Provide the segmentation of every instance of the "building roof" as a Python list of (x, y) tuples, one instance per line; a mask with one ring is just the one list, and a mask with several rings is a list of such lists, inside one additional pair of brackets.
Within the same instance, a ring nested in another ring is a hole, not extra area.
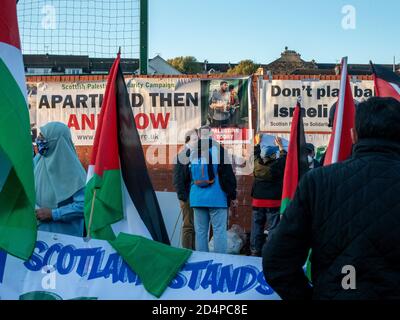
[[(290, 50), (286, 47), (284, 52), (281, 53), (281, 57), (266, 65), (262, 65), (264, 72), (270, 71), (274, 74), (299, 75), (335, 75), (336, 71), (337, 63), (318, 63), (314, 61), (316, 60), (308, 61), (301, 59), (301, 55), (296, 52), (297, 51)], [(372, 75), (370, 64), (348, 64), (348, 71), (349, 75)], [(393, 71), (393, 65), (385, 64), (381, 65)], [(400, 73), (400, 65), (396, 65), (397, 72)]]
[(164, 75), (162, 74), (173, 75), (178, 75), (182, 74), (178, 70), (171, 66), (168, 62), (158, 55), (157, 54), (154, 58), (149, 60), (148, 67), (148, 74), (153, 75), (158, 75), (156, 74)]
[[(72, 56), (74, 55), (23, 55), (25, 68), (51, 69), (52, 73), (65, 73), (65, 68), (70, 68), (81, 69), (83, 74), (107, 74), (111, 68), (114, 58), (92, 58), (86, 55)], [(318, 63), (314, 61), (306, 61), (302, 59), (300, 54), (293, 50), (290, 50), (286, 47), (279, 58), (267, 64), (260, 65), (264, 72), (269, 71), (273, 74), (300, 75), (335, 75), (336, 71), (337, 63)], [(158, 55), (148, 61), (148, 75), (179, 75), (182, 73), (173, 67), (163, 58)], [(238, 63), (210, 63), (206, 60), (203, 62), (198, 62), (204, 73), (225, 73), (231, 68), (235, 67)], [(121, 66), (124, 73), (129, 74), (138, 74), (139, 64), (139, 59), (121, 59)], [(348, 69), (350, 75), (371, 75), (372, 71), (369, 64), (349, 64)], [(393, 65), (386, 64), (382, 66), (392, 70)], [(396, 65), (396, 70), (400, 75), (400, 65)]]
[[(82, 73), (85, 74), (95, 73), (97, 74), (108, 73), (115, 59), (113, 58), (90, 58), (89, 56), (57, 55), (47, 55), (24, 55), (23, 57), (25, 69), (31, 68), (46, 69), (51, 69), (53, 73), (64, 73), (66, 68), (75, 69), (82, 69)], [(150, 60), (149, 58), (148, 67), (148, 74), (160, 74), (177, 75), (181, 73), (170, 65), (170, 64), (158, 55)], [(120, 64), (123, 72), (130, 74), (138, 73), (139, 65), (139, 59), (121, 59)]]

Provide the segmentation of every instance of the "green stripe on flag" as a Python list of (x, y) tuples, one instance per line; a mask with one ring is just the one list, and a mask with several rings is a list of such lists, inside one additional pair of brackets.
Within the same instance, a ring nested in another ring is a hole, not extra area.
[(286, 199), (282, 199), (280, 211), (280, 214), (283, 214), (285, 211), (287, 207), (291, 201), (291, 199), (289, 198), (284, 198)]
[(0, 147), (3, 152), (3, 160), (6, 156), (12, 168), (0, 194), (0, 247), (9, 253), (25, 260), (29, 258), (33, 251), (36, 239), (37, 225), (34, 208), (35, 202), (35, 196), (33, 172), (32, 146), (31, 141), (29, 116), (27, 104), (25, 98), (13, 76), (0, 57)]
[(192, 251), (187, 249), (182, 249), (169, 246), (159, 242), (147, 239), (141, 236), (125, 234), (120, 232), (115, 241), (109, 241), (113, 248), (121, 255), (124, 260), (138, 276), (147, 291), (159, 298), (191, 255)]
[(309, 254), (307, 258), (306, 265), (306, 275), (310, 282), (312, 282), (311, 264), (311, 259), (312, 251), (310, 248)]
[[(88, 181), (85, 191), (85, 205), (84, 209), (85, 215), (85, 224), (90, 230), (91, 236), (96, 239), (111, 240), (115, 239), (115, 236), (112, 230), (111, 225), (123, 218), (123, 210), (121, 176), (120, 170), (108, 170), (103, 172), (103, 178), (96, 174)], [(93, 214), (91, 219), (92, 207), (93, 209)]]
[(12, 167), (11, 164), (6, 155), (2, 150), (0, 147), (0, 192), (1, 192), (9, 174)]
[(33, 209), (19, 180), (16, 175), (16, 174), (13, 168), (9, 175), (2, 191), (0, 194), (0, 247), (15, 256), (25, 260), (29, 259), (33, 251), (35, 245), (37, 234), (36, 228), (37, 223)]

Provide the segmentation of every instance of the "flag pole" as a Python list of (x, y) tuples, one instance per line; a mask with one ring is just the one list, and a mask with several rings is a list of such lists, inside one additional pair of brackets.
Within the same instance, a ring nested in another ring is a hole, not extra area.
[(344, 110), (344, 104), (346, 92), (345, 93), (346, 88), (347, 76), (347, 63), (348, 57), (344, 57), (342, 60), (342, 69), (340, 87), (338, 107), (336, 111), (337, 113), (335, 119), (335, 130), (334, 145), (332, 155), (332, 164), (337, 162), (339, 156), (342, 126), (342, 122)]
[(88, 236), (87, 234), (88, 239), (91, 239), (91, 229), (92, 221), (94, 210), (94, 206), (96, 194), (97, 189), (94, 189), (93, 198), (92, 196), (91, 210), (89, 219), (88, 232)]
[(375, 92), (375, 96), (377, 97), (381, 96), (379, 94), (379, 89), (377, 85), (376, 71), (373, 63), (372, 62), (371, 60), (370, 63), (373, 75), (374, 86)]

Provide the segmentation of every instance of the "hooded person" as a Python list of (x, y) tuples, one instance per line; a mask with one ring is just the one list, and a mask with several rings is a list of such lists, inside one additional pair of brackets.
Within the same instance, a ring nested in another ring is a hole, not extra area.
[(254, 180), (251, 194), (252, 198), (252, 206), (253, 208), (251, 226), (250, 243), (251, 255), (256, 256), (261, 256), (262, 248), (265, 242), (265, 236), (264, 232), (265, 226), (269, 238), (274, 230), (278, 225), (280, 218), (280, 212), (284, 173), (287, 152), (284, 149), (281, 138), (276, 137), (275, 142), (276, 146), (266, 145), (262, 142), (262, 134), (258, 134), (258, 140), (260, 140), (255, 147), (254, 152)]
[(70, 129), (65, 124), (58, 122), (51, 122), (40, 128), (40, 134), (36, 140), (38, 152), (34, 159), (34, 171), (36, 198), (36, 215), (38, 222), (38, 230), (72, 235), (82, 237), (84, 229), (84, 192), (86, 181), (86, 173), (77, 156), (71, 137)]
[(321, 165), (315, 158), (315, 146), (311, 143), (306, 143), (306, 145), (305, 147), (307, 151), (307, 157), (309, 168), (310, 169), (314, 169), (322, 166)]

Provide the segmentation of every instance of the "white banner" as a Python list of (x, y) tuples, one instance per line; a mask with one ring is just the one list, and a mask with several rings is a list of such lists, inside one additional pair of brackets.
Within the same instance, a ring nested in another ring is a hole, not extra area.
[[(39, 232), (35, 250), (30, 260), (26, 262), (0, 251), (0, 298), (4, 300), (25, 299), (100, 299), (119, 300), (156, 299), (148, 293), (137, 276), (106, 241), (94, 240), (86, 242), (81, 238), (45, 232)], [(260, 258), (253, 257), (194, 252), (161, 297), (165, 300), (212, 300), (216, 299), (227, 300), (276, 300), (281, 299), (265, 281), (262, 270)]]
[[(251, 137), (249, 132), (251, 115), (250, 94), (251, 78), (211, 79), (177, 78), (126, 78), (129, 98), (133, 109), (136, 124), (143, 145), (171, 145), (184, 144), (185, 134), (188, 130), (194, 129), (206, 124), (211, 126), (216, 140), (229, 144), (242, 143), (250, 141)], [(50, 121), (61, 121), (70, 127), (74, 144), (78, 146), (93, 144), (95, 131), (106, 86), (106, 81), (96, 81), (94, 82), (79, 82), (75, 83), (65, 82), (39, 83), (37, 87), (36, 110), (31, 110), (36, 117), (36, 124), (38, 128)]]
[[(314, 81), (310, 80), (305, 81), (297, 80), (264, 80), (260, 89), (260, 103), (259, 112), (260, 130), (270, 132), (290, 132), (290, 127), (297, 98), (300, 94), (302, 98), (302, 108), (304, 108), (304, 129), (306, 133), (312, 133), (331, 132), (331, 128), (328, 127), (328, 122), (329, 112), (331, 108), (338, 99), (340, 81), (324, 80), (318, 80)], [(373, 96), (374, 90), (373, 81), (351, 81), (351, 85), (353, 92), (353, 96), (356, 101), (360, 102)]]

